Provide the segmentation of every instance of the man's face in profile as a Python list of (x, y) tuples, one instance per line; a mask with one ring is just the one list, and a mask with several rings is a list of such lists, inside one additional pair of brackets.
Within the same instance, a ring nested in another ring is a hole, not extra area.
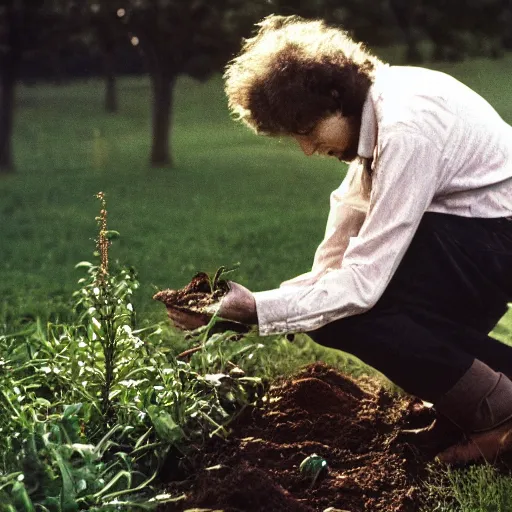
[(307, 134), (301, 135), (293, 135), (293, 137), (298, 143), (304, 153), (308, 156), (315, 154), (325, 155), (334, 157), (341, 161), (350, 162), (356, 158), (359, 140), (360, 122), (360, 118), (350, 117), (344, 117), (339, 113), (335, 113), (330, 115), (318, 122), (314, 129)]

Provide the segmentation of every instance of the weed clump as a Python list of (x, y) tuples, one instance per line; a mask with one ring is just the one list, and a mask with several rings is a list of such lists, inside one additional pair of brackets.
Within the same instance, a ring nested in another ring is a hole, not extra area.
[[(95, 242), (95, 262), (83, 261), (75, 266), (86, 271), (74, 295), (68, 323), (45, 323), (38, 320), (18, 332), (0, 335), (0, 408), (7, 414), (0, 414), (0, 510), (8, 512), (59, 511), (116, 511), (155, 510), (161, 503), (175, 503), (183, 499), (182, 493), (168, 494), (162, 492), (159, 478), (162, 466), (170, 460), (177, 466), (187, 452), (199, 450), (207, 437), (227, 437), (227, 426), (233, 416), (255, 400), (261, 399), (264, 389), (259, 377), (249, 377), (236, 365), (259, 351), (259, 345), (248, 345), (229, 352), (231, 345), (221, 344), (231, 335), (213, 336), (206, 331), (202, 348), (188, 363), (177, 360), (160, 323), (142, 328), (138, 326), (132, 297), (139, 284), (134, 270), (120, 265), (108, 255), (111, 242), (120, 234), (108, 229), (105, 194), (99, 192), (100, 212), (96, 218), (98, 230)], [(221, 286), (218, 276), (210, 290)], [(197, 279), (196, 292), (204, 289)]]

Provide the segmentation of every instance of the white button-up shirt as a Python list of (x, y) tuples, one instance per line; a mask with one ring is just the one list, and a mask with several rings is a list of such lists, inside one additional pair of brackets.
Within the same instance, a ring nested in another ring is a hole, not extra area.
[(375, 305), (387, 286), (405, 253), (425, 212), (437, 212), (468, 217), (507, 217), (512, 215), (512, 129), (482, 97), (452, 77), (440, 72), (415, 67), (383, 66), (377, 73), (363, 108), (359, 148), (359, 156), (373, 158), (371, 191), (363, 192), (361, 166), (352, 163), (341, 186), (331, 194), (330, 210), (325, 236), (316, 252), (312, 271), (284, 283), (277, 289), (255, 293), (260, 335), (312, 331), (337, 319), (365, 312)]

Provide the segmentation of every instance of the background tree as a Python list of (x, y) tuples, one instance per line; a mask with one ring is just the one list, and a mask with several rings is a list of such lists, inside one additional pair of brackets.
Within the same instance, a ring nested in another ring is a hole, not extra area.
[(172, 165), (172, 154), (170, 143), (173, 103), (173, 90), (179, 75), (188, 75), (201, 80), (208, 78), (212, 73), (220, 71), (226, 63), (239, 49), (242, 37), (250, 35), (255, 22), (270, 13), (287, 15), (296, 14), (306, 17), (321, 17), (331, 22), (341, 24), (359, 38), (365, 39), (371, 35), (373, 43), (383, 44), (391, 41), (393, 19), (386, 0), (373, 1), (370, 9), (360, 5), (360, 0), (346, 0), (341, 7), (338, 0), (215, 0), (193, 0), (186, 2), (182, 0), (122, 0), (115, 2), (104, 0), (102, 6), (110, 5), (111, 16), (114, 12), (125, 25), (131, 38), (135, 38), (145, 56), (151, 80), (153, 98), (152, 107), (152, 144), (150, 160), (153, 166)]
[[(347, 31), (356, 39), (374, 45), (381, 45), (394, 44), (396, 40), (396, 31), (397, 27), (395, 18), (389, 4), (391, 0), (268, 0), (273, 13), (284, 15), (296, 14), (306, 18), (320, 18), (339, 26)], [(414, 2), (420, 0), (400, 0), (404, 2)]]
[(64, 46), (69, 33), (73, 31), (75, 27), (70, 16), (75, 4), (72, 0), (2, 0), (0, 4), (0, 173), (9, 173), (14, 171), (14, 165), (12, 149), (12, 138), (15, 109), (15, 91), (23, 61), (28, 55), (42, 53), (46, 50), (56, 52)]
[(85, 4), (84, 18), (88, 21), (85, 30), (85, 37), (87, 37), (90, 48), (95, 53), (99, 53), (101, 61), (102, 73), (105, 84), (105, 97), (104, 104), (106, 112), (113, 113), (117, 112), (118, 108), (118, 98), (116, 82), (116, 65), (117, 57), (116, 52), (123, 41), (127, 40), (127, 36), (125, 28), (119, 22), (119, 17), (116, 10), (109, 8), (109, 0), (91, 0)]
[(512, 4), (511, 0), (390, 0), (390, 4), (399, 26), (404, 34), (407, 47), (406, 57), (408, 61), (415, 62), (421, 61), (425, 56), (421, 54), (419, 43), (422, 39), (429, 42), (432, 49), (431, 57), (435, 60), (445, 60), (454, 61), (461, 60), (468, 56), (484, 56), (499, 57), (503, 55), (504, 49), (510, 47), (511, 40)]
[(173, 105), (173, 90), (179, 75), (188, 75), (196, 79), (205, 80), (214, 72), (219, 71), (239, 47), (241, 38), (249, 34), (254, 22), (269, 12), (269, 3), (265, 0), (191, 0), (129, 0), (131, 1), (108, 2), (119, 18), (126, 26), (131, 38), (135, 38), (145, 56), (150, 76), (153, 97), (152, 106), (152, 143), (150, 161), (153, 166), (172, 165), (172, 156), (170, 144), (170, 135)]
[(419, 63), (423, 61), (423, 56), (419, 48), (420, 38), (419, 28), (417, 24), (419, 18), (419, 14), (422, 4), (422, 0), (389, 0), (390, 7), (396, 19), (398, 25), (404, 36), (406, 47), (406, 54), (405, 58), (409, 62)]
[(12, 137), (15, 100), (15, 88), (19, 73), (22, 56), (26, 50), (34, 45), (37, 39), (37, 29), (39, 12), (42, 7), (42, 1), (38, 2), (19, 0), (3, 0), (0, 4), (0, 143), (0, 173), (12, 172), (14, 168), (12, 149)]

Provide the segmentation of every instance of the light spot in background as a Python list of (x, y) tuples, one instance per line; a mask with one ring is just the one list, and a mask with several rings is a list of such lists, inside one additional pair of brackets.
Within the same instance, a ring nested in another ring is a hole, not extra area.
[(121, 8), (117, 10), (117, 16), (121, 18), (122, 17), (126, 14), (126, 13), (125, 9)]
[(131, 39), (131, 43), (133, 46), (137, 46), (139, 43), (139, 38), (135, 36), (134, 35)]

